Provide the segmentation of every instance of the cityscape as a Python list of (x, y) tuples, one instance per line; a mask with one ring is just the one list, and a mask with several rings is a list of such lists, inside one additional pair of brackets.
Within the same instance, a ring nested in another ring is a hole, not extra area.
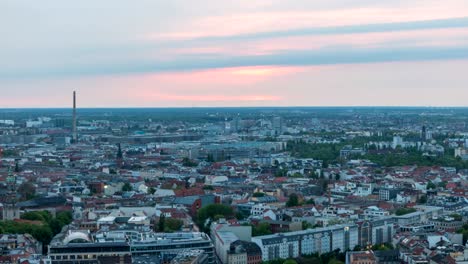
[(77, 109), (77, 95), (74, 91), (70, 109), (0, 110), (1, 167), (0, 171), (2, 220), (0, 224), (3, 263), (282, 263), (290, 260), (299, 263), (465, 263), (468, 251), (465, 246), (468, 236), (468, 152), (467, 109), (463, 108), (319, 107), (263, 108)]
[(385, 0), (230, 0), (143, 0), (139, 1), (117, 0), (43, 1), (0, 0), (0, 163), (0, 264), (468, 264), (468, 0)]

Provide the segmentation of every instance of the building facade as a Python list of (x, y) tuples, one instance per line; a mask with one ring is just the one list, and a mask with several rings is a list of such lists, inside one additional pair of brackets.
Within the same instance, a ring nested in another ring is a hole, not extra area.
[(354, 224), (350, 225), (338, 225), (324, 228), (310, 229), (302, 231), (255, 237), (252, 238), (252, 242), (256, 243), (261, 248), (263, 261), (268, 261), (280, 258), (286, 259), (298, 257), (302, 255), (317, 253), (327, 253), (336, 250), (344, 251), (348, 249), (352, 249), (359, 243), (358, 226)]

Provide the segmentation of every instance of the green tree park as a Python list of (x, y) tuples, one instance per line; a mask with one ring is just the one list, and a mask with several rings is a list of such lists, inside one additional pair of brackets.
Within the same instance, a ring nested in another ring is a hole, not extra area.
[(43, 249), (45, 249), (55, 235), (61, 232), (62, 228), (66, 225), (70, 224), (72, 220), (72, 215), (70, 211), (65, 211), (57, 213), (56, 217), (53, 217), (50, 212), (46, 211), (34, 211), (32, 212), (27, 212), (22, 215), (20, 219), (29, 220), (24, 222), (16, 221), (0, 221), (0, 233), (11, 234), (30, 234), (36, 239), (43, 244)]
[(234, 210), (229, 206), (221, 204), (211, 204), (200, 209), (197, 214), (196, 221), (197, 225), (203, 230), (207, 231), (209, 228), (209, 224), (205, 225), (207, 220), (210, 219), (213, 221), (215, 221), (221, 218), (230, 218), (234, 217)]

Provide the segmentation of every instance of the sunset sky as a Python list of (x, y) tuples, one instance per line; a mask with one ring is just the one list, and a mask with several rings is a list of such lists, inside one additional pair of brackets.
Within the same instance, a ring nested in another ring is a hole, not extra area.
[(191, 107), (216, 106), (468, 106), (468, 0), (250, 0), (135, 0), (84, 0), (74, 1), (52, 0), (0, 0), (0, 107), (71, 107), (72, 90), (78, 91), (79, 107)]

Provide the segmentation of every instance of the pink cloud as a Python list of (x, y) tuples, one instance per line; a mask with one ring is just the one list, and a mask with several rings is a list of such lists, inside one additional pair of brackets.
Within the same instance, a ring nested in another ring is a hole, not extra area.
[(289, 37), (255, 41), (248, 44), (252, 50), (256, 50), (260, 53), (272, 53), (276, 51), (287, 50), (307, 50), (318, 49), (327, 47), (340, 46), (367, 48), (373, 48), (391, 45), (392, 47), (401, 46), (407, 47), (416, 46), (451, 46), (455, 45), (468, 44), (468, 28), (450, 28), (446, 29), (417, 30), (394, 32), (379, 32), (371, 33), (326, 35)]
[(304, 11), (288, 11), (239, 13), (228, 15), (204, 17), (192, 20), (171, 32), (163, 33), (148, 33), (142, 37), (147, 40), (178, 40), (189, 39), (212, 36), (227, 36), (239, 34), (244, 34), (260, 32), (267, 32), (273, 30), (285, 30), (299, 28), (370, 24), (418, 21), (425, 20), (444, 19), (458, 17), (465, 17), (468, 12), (468, 4), (458, 1), (442, 4), (438, 1), (428, 2), (423, 5), (419, 2), (413, 3), (406, 3), (405, 7), (398, 6), (394, 7), (367, 7), (330, 10)]
[(145, 74), (143, 79), (144, 86), (154, 83), (164, 84), (172, 86), (181, 86), (189, 83), (193, 85), (219, 85), (221, 90), (223, 86), (228, 88), (237, 85), (251, 85), (282, 76), (291, 75), (302, 71), (303, 67), (264, 66), (253, 66), (251, 67), (237, 67), (221, 68), (195, 71), (159, 73)]
[[(30, 81), (4, 83), (0, 103), (1, 107), (71, 107), (71, 91), (78, 90), (78, 107), (131, 107), (208, 106), (292, 106), (296, 105), (311, 106), (344, 105), (466, 105), (465, 99), (468, 95), (466, 84), (468, 80), (465, 72), (468, 65), (468, 60), (452, 60), (450, 61), (422, 62), (402, 62), (303, 67), (289, 74), (275, 75), (261, 82), (251, 83), (193, 82), (198, 77), (185, 73), (171, 73), (172, 78), (165, 79), (154, 75), (147, 74), (120, 76), (92, 77), (71, 79)], [(243, 70), (235, 69), (219, 69), (233, 75), (237, 73), (244, 74)]]
[(185, 102), (221, 102), (239, 102), (237, 103), (247, 102), (256, 103), (254, 102), (268, 101), (272, 102), (274, 101), (278, 101), (283, 98), (279, 96), (254, 94), (252, 95), (222, 95), (218, 94), (204, 95), (188, 95), (168, 94), (164, 94), (154, 93), (150, 91), (146, 91), (146, 93), (140, 94), (142, 100), (152, 102), (165, 100)]
[(282, 51), (307, 50), (311, 50), (332, 47), (353, 47), (364, 48), (395, 47), (445, 46), (468, 45), (468, 28), (446, 28), (444, 29), (434, 29), (388, 32), (379, 32), (351, 34), (317, 35), (280, 37), (257, 40), (243, 40), (218, 43), (204, 43), (203, 46), (196, 46), (189, 48), (171, 48), (164, 54), (176, 56), (181, 56), (195, 54), (241, 56), (266, 55)]

